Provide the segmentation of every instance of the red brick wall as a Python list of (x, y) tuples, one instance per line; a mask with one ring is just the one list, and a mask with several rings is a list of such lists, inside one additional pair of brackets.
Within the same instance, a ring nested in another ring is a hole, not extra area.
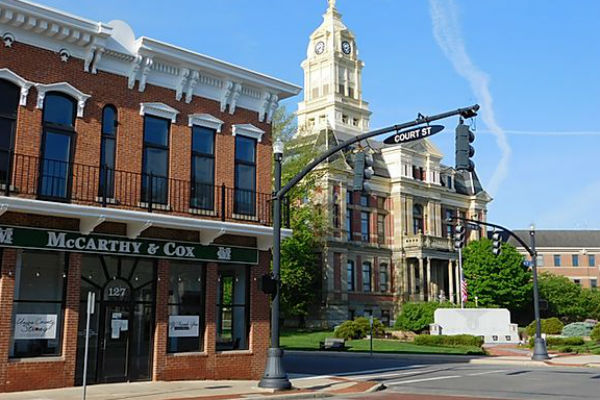
[[(271, 125), (258, 120), (258, 113), (238, 107), (234, 115), (220, 112), (220, 102), (195, 96), (190, 104), (175, 99), (175, 91), (147, 84), (144, 92), (127, 88), (127, 78), (100, 71), (95, 75), (83, 72), (83, 60), (72, 58), (66, 63), (61, 62), (56, 53), (16, 42), (11, 48), (3, 48), (0, 60), (0, 68), (8, 68), (26, 79), (36, 83), (53, 83), (66, 81), (81, 91), (92, 96), (87, 100), (83, 118), (76, 118), (76, 134), (74, 162), (88, 166), (98, 167), (100, 162), (101, 122), (103, 107), (109, 103), (117, 107), (118, 115), (116, 169), (141, 174), (143, 143), (143, 116), (139, 115), (141, 102), (162, 102), (180, 111), (175, 124), (171, 124), (170, 139), (170, 178), (189, 181), (191, 174), (191, 129), (188, 125), (187, 115), (197, 113), (208, 113), (224, 121), (221, 133), (216, 134), (215, 149), (215, 185), (234, 186), (234, 156), (235, 138), (232, 134), (232, 125), (250, 123), (265, 131), (262, 141), (257, 146), (257, 192), (271, 193)], [(15, 145), (15, 153), (39, 157), (42, 134), (42, 110), (36, 108), (37, 91), (33, 87), (29, 92), (27, 107), (19, 107)], [(115, 182), (116, 190), (115, 197), (140, 198), (139, 185), (128, 185), (126, 190), (119, 190), (119, 182)], [(31, 191), (35, 190), (37, 169), (30, 167), (28, 179), (17, 179)], [(75, 176), (73, 184), (73, 195), (83, 194), (84, 188), (77, 185), (82, 183)], [(171, 193), (170, 201), (174, 203), (181, 197), (187, 198), (187, 186), (183, 193)], [(22, 177), (25, 163), (15, 173), (15, 177)], [(97, 177), (92, 187), (97, 188)]]

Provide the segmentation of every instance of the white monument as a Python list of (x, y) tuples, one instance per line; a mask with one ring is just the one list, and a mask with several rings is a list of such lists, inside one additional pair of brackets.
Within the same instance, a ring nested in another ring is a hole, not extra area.
[(430, 325), (430, 335), (449, 335), (468, 334), (476, 336), (483, 336), (485, 344), (498, 343), (519, 343), (518, 325), (511, 323), (510, 317), (510, 313), (508, 309), (494, 309), (472, 308), (466, 309), (444, 308), (438, 308), (434, 314), (434, 323)]

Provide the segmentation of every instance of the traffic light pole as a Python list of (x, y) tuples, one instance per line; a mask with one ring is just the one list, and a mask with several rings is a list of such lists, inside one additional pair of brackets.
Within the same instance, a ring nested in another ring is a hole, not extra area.
[(512, 237), (528, 252), (532, 259), (533, 288), (534, 306), (534, 315), (536, 323), (536, 332), (534, 342), (534, 348), (532, 356), (532, 360), (540, 361), (541, 360), (546, 360), (550, 358), (548, 354), (545, 341), (541, 336), (541, 325), (539, 299), (539, 292), (537, 270), (537, 255), (535, 239), (535, 231), (532, 226), (529, 232), (530, 236), (530, 247), (518, 236), (512, 231), (500, 225), (459, 217), (450, 217), (447, 221), (458, 220), (479, 225), (487, 226), (502, 230), (506, 232)]
[(273, 194), (274, 212), (273, 241), (273, 277), (276, 281), (277, 292), (271, 302), (271, 346), (267, 352), (267, 360), (264, 374), (259, 383), (258, 387), (280, 390), (287, 390), (291, 388), (291, 384), (284, 369), (282, 360), (283, 352), (279, 345), (279, 319), (280, 257), (281, 201), (285, 196), (297, 183), (317, 166), (334, 154), (356, 143), (369, 138), (392, 132), (398, 132), (404, 129), (458, 115), (464, 118), (471, 118), (477, 115), (480, 105), (475, 105), (450, 111), (432, 116), (422, 116), (420, 113), (418, 118), (412, 121), (364, 133), (346, 141), (328, 150), (316, 158), (288, 182), (285, 186), (281, 189), (281, 164), (283, 149), (275, 151), (275, 189)]
[(462, 253), (462, 247), (458, 247), (458, 256), (459, 274), (459, 278), (460, 280), (459, 285), (460, 289), (459, 291), (460, 299), (460, 303), (461, 309), (464, 308), (464, 290), (463, 286), (464, 278), (463, 268)]

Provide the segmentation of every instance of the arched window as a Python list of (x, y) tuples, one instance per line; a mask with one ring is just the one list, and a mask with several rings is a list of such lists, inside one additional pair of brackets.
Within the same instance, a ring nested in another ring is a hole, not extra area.
[(16, 85), (6, 80), (0, 80), (0, 183), (6, 185), (11, 171), (12, 161), (11, 152), (13, 148), (16, 121), (21, 89)]
[(107, 105), (103, 110), (102, 119), (101, 145), (100, 160), (100, 167), (99, 196), (105, 200), (114, 196), (115, 157), (117, 123), (117, 111), (115, 107), (111, 105)]
[(74, 129), (76, 114), (76, 102), (69, 96), (56, 92), (51, 92), (45, 95), (43, 111), (43, 126), (42, 155), (40, 165), (40, 173), (39, 196), (48, 199), (68, 199), (70, 195), (72, 163), (72, 155), (75, 129)]
[(423, 233), (424, 229), (423, 207), (421, 205), (417, 204), (413, 206), (413, 232), (414, 234)]

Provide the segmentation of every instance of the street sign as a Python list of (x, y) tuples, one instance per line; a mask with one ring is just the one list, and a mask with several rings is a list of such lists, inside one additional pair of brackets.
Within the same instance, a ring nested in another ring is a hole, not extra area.
[(408, 142), (420, 139), (431, 136), (443, 130), (445, 126), (439, 125), (427, 125), (429, 126), (424, 126), (405, 131), (399, 132), (385, 139), (384, 142), (386, 144), (399, 144)]

